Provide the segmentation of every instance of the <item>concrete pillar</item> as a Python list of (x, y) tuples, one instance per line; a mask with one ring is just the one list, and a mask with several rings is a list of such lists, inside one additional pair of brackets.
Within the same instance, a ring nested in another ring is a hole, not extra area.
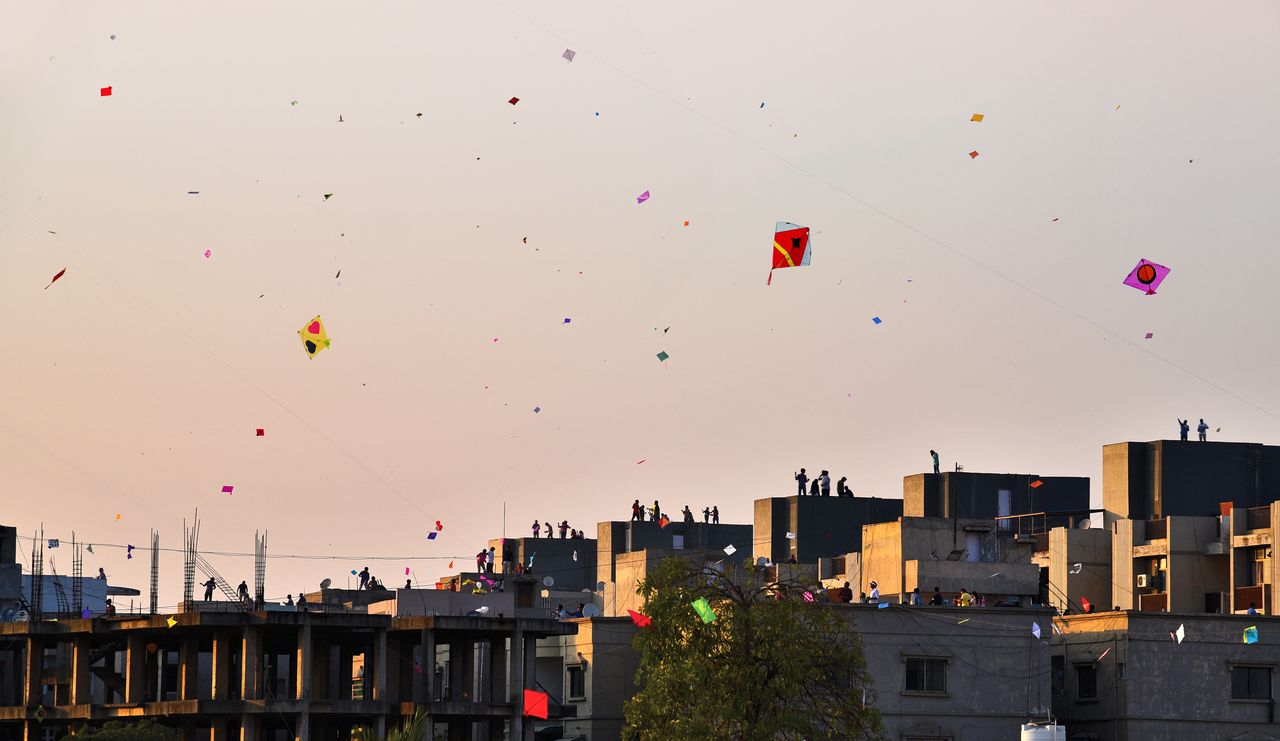
[[(387, 667), (388, 643), (387, 632), (383, 630), (378, 630), (372, 642), (372, 650), (366, 654), (365, 683), (365, 698), (382, 701), (387, 699)], [(368, 689), (372, 681), (372, 694)], [(372, 667), (370, 663), (369, 658), (372, 658)]]
[(143, 702), (146, 679), (146, 644), (145, 637), (138, 631), (128, 633), (125, 671), (126, 703), (139, 703)]
[(240, 699), (245, 700), (256, 700), (262, 698), (262, 654), (263, 650), (261, 629), (256, 626), (250, 625), (244, 627), (241, 642), (241, 686)]
[(310, 741), (310, 702), (312, 697), (313, 667), (312, 626), (310, 617), (303, 617), (303, 624), (298, 631), (298, 640), (295, 658), (297, 677), (298, 699), (301, 703), (296, 729), (296, 741)]
[(333, 661), (332, 656), (334, 647), (326, 646), (313, 652), (313, 674), (315, 678), (313, 688), (313, 699), (333, 699), (337, 696), (336, 677), (332, 671)]
[(74, 638), (71, 668), (71, 696), (70, 700), (72, 705), (88, 704), (92, 702), (90, 690), (91, 684), (90, 679), (92, 675), (90, 667), (90, 659), (91, 649), (88, 635), (81, 635)]
[(251, 715), (245, 714), (241, 716), (239, 741), (260, 741), (261, 737), (261, 719), (256, 715)]
[(209, 741), (228, 741), (228, 735), (225, 721), (218, 719), (211, 721), (211, 726), (209, 736)]
[(337, 693), (335, 699), (348, 700), (352, 698), (353, 684), (352, 680), (354, 671), (353, 661), (354, 653), (349, 645), (344, 642), (338, 646), (338, 661), (336, 669), (337, 683)]
[(506, 651), (505, 638), (494, 638), (489, 641), (489, 687), (487, 701), (495, 703), (501, 703), (506, 701), (507, 697)]
[(435, 699), (436, 644), (434, 631), (423, 627), (421, 634), (421, 644), (422, 648), (420, 670), (414, 678), (414, 690), (413, 701), (419, 703), (429, 703)]
[(183, 700), (198, 700), (199, 652), (199, 641), (196, 635), (188, 635), (183, 638), (179, 653), (179, 698)]
[(231, 676), (230, 670), (231, 654), (231, 636), (224, 631), (220, 631), (214, 634), (212, 656), (212, 699), (229, 699)]
[(518, 624), (510, 638), (510, 670), (509, 674), (510, 682), (510, 701), (512, 705), (510, 741), (525, 741), (523, 717), (523, 693), (521, 683), (522, 679), (525, 675), (524, 634)]
[(28, 637), (26, 645), (25, 668), (23, 686), (23, 704), (27, 706), (34, 706), (42, 703), (42, 681), (44, 658), (44, 642), (34, 637)]

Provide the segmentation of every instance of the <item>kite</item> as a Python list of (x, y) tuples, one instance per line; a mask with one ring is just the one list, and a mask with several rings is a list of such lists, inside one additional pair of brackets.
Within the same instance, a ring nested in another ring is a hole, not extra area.
[(565, 59), (571, 63), (576, 55), (576, 52), (570, 49), (566, 48), (561, 57)]
[(804, 601), (810, 603), (814, 602), (814, 597), (812, 593), (806, 590), (803, 594)]
[(1243, 634), (1243, 644), (1252, 644), (1258, 642), (1258, 630), (1256, 626), (1251, 626), (1244, 629)]
[(890, 606), (888, 602), (881, 602), (879, 603), (878, 604), (878, 609), (886, 609)]
[(452, 569), (454, 564), (454, 561), (451, 560), (449, 563), (447, 568)]
[(523, 715), (533, 717), (540, 718), (546, 720), (548, 717), (548, 700), (549, 694), (535, 690), (524, 689), (524, 708)]
[(1094, 663), (1099, 662), (1109, 654), (1111, 650), (1111, 647), (1107, 647), (1105, 651), (1096, 658)]
[(429, 540), (433, 540), (437, 538), (438, 536), (438, 532), (428, 532), (427, 539)]
[(636, 198), (637, 204), (641, 204), (647, 201), (650, 197), (650, 191), (646, 190)]
[(325, 193), (323, 197), (325, 201), (329, 200), (333, 195), (333, 193)]
[(94, 553), (92, 544), (89, 544), (86, 546), (88, 553), (92, 554)]
[(265, 429), (263, 428), (256, 428), (256, 436), (261, 437), (265, 436)]
[(407, 567), (405, 569), (405, 574), (406, 576), (410, 575), (410, 569), (411, 568)]
[(660, 528), (664, 528), (670, 524), (670, 520), (665, 514), (660, 517), (659, 522)]
[(664, 351), (660, 351), (656, 357), (661, 361), (665, 361), (670, 358), (669, 354)]
[(563, 324), (570, 324), (572, 319), (567, 317), (563, 319)]
[(969, 157), (970, 155), (971, 159), (975, 159), (979, 156), (979, 152), (976, 150), (969, 152)]
[(211, 250), (206, 249), (208, 250), (205, 250), (204, 255), (207, 259), (211, 257)]
[(1083, 565), (1082, 563), (1075, 563), (1069, 571), (1070, 574), (1076, 574), (1081, 573)]
[(700, 598), (691, 603), (694, 610), (705, 623), (710, 623), (716, 620), (717, 616), (706, 598)]
[(49, 284), (45, 288), (45, 290), (62, 277), (66, 272), (67, 268), (64, 268), (54, 275)]
[(628, 614), (637, 627), (642, 628), (650, 627), (651, 623), (651, 618), (641, 613), (631, 610), (627, 610)]
[(111, 86), (107, 86), (100, 89), (100, 97), (107, 97), (111, 96), (113, 92)]
[(1185, 637), (1185, 624), (1180, 624), (1179, 628), (1174, 632), (1171, 633), (1171, 637), (1172, 637), (1176, 640), (1178, 644), (1182, 643)]
[(1085, 597), (1081, 597), (1081, 606), (1085, 613), (1090, 613), (1092, 605), (1089, 600)]
[(1031, 631), (1034, 637), (1038, 639), (1041, 637), (1041, 629), (1038, 622), (1033, 622), (1032, 626)]
[(1148, 331), (1145, 335), (1145, 339), (1152, 339), (1153, 337), (1153, 333)]
[(880, 317), (876, 316), (872, 318), (873, 323), (877, 325), (881, 324), (883, 320)]
[(540, 406), (535, 406), (533, 410), (535, 414), (540, 413), (541, 409)]
[(169, 628), (175, 627), (179, 622), (173, 617), (171, 616), (167, 618), (166, 622)]
[(508, 101), (512, 106), (516, 105), (519, 101), (519, 97), (513, 97)]
[(132, 559), (132, 551), (136, 548), (131, 545), (126, 545), (127, 551), (127, 559)]
[(984, 118), (984, 114), (974, 113), (971, 118), (971, 122), (982, 122)]
[(1038, 488), (1044, 485), (1044, 481), (1038, 479), (1032, 482), (1028, 485), (1032, 488)]
[(734, 545), (730, 544), (723, 549), (726, 554), (730, 556), (734, 554), (737, 550)]
[(312, 358), (321, 350), (330, 346), (330, 341), (318, 314), (311, 322), (298, 331), (308, 356)]
[(1124, 280), (1124, 284), (1143, 291), (1148, 295), (1154, 295), (1156, 290), (1168, 274), (1171, 269), (1141, 258), (1139, 262)]
[(767, 285), (771, 284), (772, 273), (773, 269), (777, 269), (800, 266), (809, 266), (811, 259), (809, 228), (800, 226), (789, 222), (776, 222), (773, 243), (772, 263)]
[(48, 547), (51, 549), (60, 547), (60, 539), (48, 539)]
[(224, 485), (221, 490), (222, 492), (230, 495), (233, 491), (234, 486), (230, 485)]
[(435, 523), (435, 527), (436, 531), (441, 531), (443, 530), (443, 526), (441, 520), (437, 520)]

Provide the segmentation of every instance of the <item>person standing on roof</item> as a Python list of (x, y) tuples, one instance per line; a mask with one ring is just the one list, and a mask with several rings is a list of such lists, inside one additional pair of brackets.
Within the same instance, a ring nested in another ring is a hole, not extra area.
[(801, 468), (799, 472), (795, 474), (795, 480), (797, 481), (798, 489), (798, 496), (804, 496), (806, 492), (806, 484), (808, 480), (805, 469)]
[(931, 449), (930, 454), (932, 458), (933, 466), (933, 470), (934, 474), (940, 474), (940, 461), (938, 453), (936, 451)]
[(541, 530), (541, 524), (536, 518), (532, 526), (532, 534), (535, 539), (539, 538)]
[(249, 590), (246, 582), (242, 580), (237, 589), (240, 598), (242, 602), (246, 602), (250, 601)]
[(689, 524), (694, 524), (694, 516), (687, 503), (682, 510), (683, 522)]
[(713, 506), (711, 512), (712, 524), (719, 524), (719, 515), (718, 506)]
[(216, 583), (214, 578), (211, 577), (201, 585), (205, 587), (204, 600), (207, 602), (212, 600), (213, 593)]
[(828, 471), (822, 469), (819, 479), (821, 486), (821, 495), (825, 497), (829, 497), (831, 492), (831, 484)]
[(1207, 440), (1207, 432), (1209, 427), (1202, 417), (1197, 428), (1199, 435), (1199, 441), (1203, 442)]
[(643, 508), (637, 499), (633, 501), (631, 521), (643, 521)]
[(656, 498), (651, 512), (651, 520), (654, 522), (658, 522), (661, 517), (661, 512), (659, 502)]
[(559, 524), (560, 539), (566, 539), (569, 525), (566, 519)]
[(491, 546), (486, 553), (485, 558), (485, 572), (490, 575), (492, 575), (494, 566), (495, 556), (495, 547)]
[(878, 604), (880, 600), (880, 594), (877, 582), (873, 580), (869, 584), (871, 590), (869, 598), (870, 603), (874, 603)]
[(1180, 435), (1180, 441), (1188, 441), (1189, 425), (1187, 420), (1178, 419)]
[(709, 524), (711, 512), (710, 507), (704, 507), (702, 512), (704, 520), (704, 524)]
[(548, 539), (552, 538), (553, 530), (551, 521), (544, 522), (545, 534)]
[(369, 567), (365, 566), (359, 573), (359, 589), (363, 590), (367, 588), (370, 577)]

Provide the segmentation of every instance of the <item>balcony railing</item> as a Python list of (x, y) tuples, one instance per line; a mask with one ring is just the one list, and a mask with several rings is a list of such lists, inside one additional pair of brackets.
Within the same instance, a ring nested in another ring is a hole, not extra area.
[(1155, 593), (1139, 595), (1139, 604), (1138, 608), (1140, 611), (1155, 612), (1163, 612), (1168, 610), (1168, 593)]
[(1270, 506), (1263, 506), (1261, 507), (1251, 507), (1246, 510), (1246, 529), (1251, 531), (1255, 530), (1270, 529)]
[(1271, 585), (1260, 584), (1251, 586), (1239, 587), (1234, 588), (1234, 595), (1233, 610), (1245, 610), (1252, 604), (1260, 613), (1269, 614)]

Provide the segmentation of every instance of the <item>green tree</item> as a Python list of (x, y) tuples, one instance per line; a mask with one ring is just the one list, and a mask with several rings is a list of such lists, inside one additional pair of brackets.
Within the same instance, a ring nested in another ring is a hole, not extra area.
[[(400, 728), (388, 731), (385, 736), (385, 741), (425, 741), (427, 714), (423, 708), (418, 708), (413, 716), (404, 718)], [(377, 734), (370, 728), (362, 726), (355, 730), (352, 741), (374, 741), (378, 739)]]
[(152, 719), (148, 719), (133, 723), (128, 723), (121, 721), (110, 721), (100, 728), (83, 730), (73, 735), (65, 735), (62, 741), (176, 741), (177, 737), (176, 731), (163, 725)]
[[(699, 566), (684, 557), (667, 558), (652, 569), (639, 590), (652, 626), (639, 630), (634, 643), (640, 655), (636, 695), (626, 703), (624, 737), (641, 741), (824, 739), (878, 740), (884, 737), (879, 715), (874, 709), (873, 684), (865, 666), (860, 637), (853, 629), (851, 611), (805, 600), (800, 584), (777, 580), (773, 571), (750, 563)], [(708, 600), (717, 618), (706, 624), (691, 604), (700, 598)]]

